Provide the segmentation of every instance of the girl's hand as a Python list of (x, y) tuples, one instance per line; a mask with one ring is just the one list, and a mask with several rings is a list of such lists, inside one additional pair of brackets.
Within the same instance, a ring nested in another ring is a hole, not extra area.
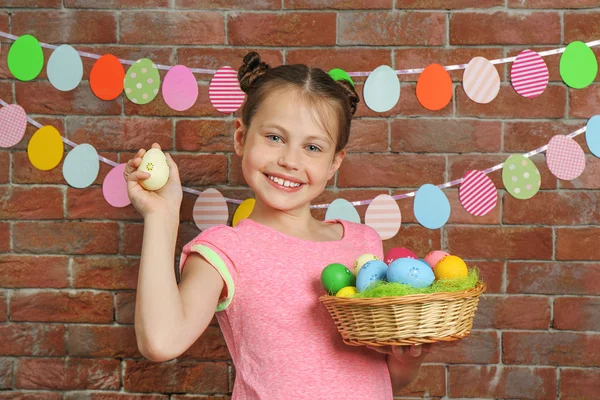
[(369, 348), (384, 354), (388, 354), (404, 364), (413, 364), (420, 365), (426, 355), (432, 351), (432, 344), (421, 344), (423, 345), (399, 346), (366, 346)]
[[(164, 213), (178, 217), (183, 195), (181, 183), (177, 166), (171, 157), (167, 152), (166, 156), (170, 169), (169, 178), (165, 186), (158, 190), (154, 191), (148, 191), (140, 185), (139, 181), (150, 178), (149, 173), (136, 170), (140, 165), (142, 160), (142, 156), (146, 153), (145, 149), (140, 149), (133, 159), (129, 160), (126, 165), (124, 173), (125, 180), (127, 181), (127, 189), (128, 195), (133, 205), (140, 214), (145, 218), (151, 214), (160, 213)], [(154, 143), (151, 147), (161, 149), (160, 144)]]

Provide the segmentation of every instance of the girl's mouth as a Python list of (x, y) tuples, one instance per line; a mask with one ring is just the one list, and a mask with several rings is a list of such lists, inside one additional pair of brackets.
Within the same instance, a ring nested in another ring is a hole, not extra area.
[(281, 190), (284, 190), (290, 192), (297, 191), (304, 185), (302, 184), (285, 180), (284, 179), (268, 175), (269, 174), (263, 174), (267, 179), (271, 185)]

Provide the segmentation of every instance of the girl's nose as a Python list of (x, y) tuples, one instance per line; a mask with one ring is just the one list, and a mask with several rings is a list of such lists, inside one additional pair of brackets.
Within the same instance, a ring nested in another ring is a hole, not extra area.
[(299, 169), (299, 160), (297, 152), (287, 145), (282, 151), (279, 156), (278, 161), (278, 165), (285, 168), (290, 169)]

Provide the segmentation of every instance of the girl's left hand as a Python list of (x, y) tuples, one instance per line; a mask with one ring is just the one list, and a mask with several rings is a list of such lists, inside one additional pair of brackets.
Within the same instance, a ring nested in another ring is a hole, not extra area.
[(417, 362), (416, 363), (420, 364), (425, 356), (425, 355), (430, 353), (432, 350), (432, 344), (421, 344), (423, 345), (399, 346), (366, 346), (369, 348), (377, 351), (381, 353), (390, 355), (399, 361), (409, 364)]

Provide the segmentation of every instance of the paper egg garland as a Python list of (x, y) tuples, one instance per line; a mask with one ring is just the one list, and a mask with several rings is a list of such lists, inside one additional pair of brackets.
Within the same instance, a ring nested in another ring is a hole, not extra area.
[(423, 184), (418, 190), (415, 195), (414, 204), (414, 214), (418, 222), (425, 227), (429, 229), (437, 229), (443, 226), (449, 219), (451, 210), (449, 200), (440, 188), (431, 184)]
[(171, 109), (178, 111), (184, 111), (192, 107), (196, 101), (198, 96), (198, 87), (195, 76), (193, 74), (190, 69), (182, 65), (176, 65), (168, 71), (164, 79), (162, 89), (162, 95), (165, 102)]
[(423, 107), (434, 111), (442, 109), (451, 102), (453, 91), (452, 80), (448, 72), (441, 64), (431, 64), (425, 68), (417, 80), (416, 89), (416, 94), (419, 101)]
[(363, 87), (363, 97), (366, 105), (372, 110), (376, 112), (384, 112), (393, 108), (399, 100), (400, 94), (400, 83), (395, 71), (387, 65), (383, 65), (378, 67), (370, 73)]
[(83, 75), (83, 64), (80, 56), (76, 50), (70, 45), (61, 45), (54, 50), (49, 59), (47, 66), (47, 73), (50, 83), (57, 89), (61, 91), (69, 91), (78, 86), (82, 79)]
[(585, 135), (587, 144), (590, 150), (596, 157), (600, 157), (600, 115), (596, 115), (589, 119), (586, 126), (586, 131)]
[(209, 86), (209, 98), (212, 105), (220, 112), (228, 114), (237, 111), (243, 103), (245, 98), (245, 94), (240, 87), (239, 81), (237, 76), (237, 72), (232, 68), (228, 66), (224, 66), (215, 72)]
[(566, 46), (565, 50), (560, 59), (559, 68), (561, 77), (566, 84), (571, 87), (577, 89), (581, 89), (590, 85), (595, 79), (598, 72), (598, 62), (593, 51), (584, 43), (580, 41), (575, 41)]
[(94, 64), (90, 73), (89, 83), (92, 91), (97, 97), (103, 100), (112, 100), (118, 97), (124, 89), (124, 82), (125, 72), (123, 67), (118, 58), (110, 54), (106, 54), (99, 58)]
[(331, 70), (327, 73), (336, 81), (341, 80), (345, 80), (349, 82), (354, 88), (356, 86), (355, 85), (352, 79), (347, 72), (339, 68), (335, 68)]
[(358, 212), (354, 206), (348, 201), (342, 198), (338, 198), (333, 201), (328, 207), (326, 212), (325, 219), (326, 220), (340, 219), (348, 221), (357, 223), (361, 223), (360, 217)]
[(97, 151), (92, 145), (85, 143), (78, 145), (68, 152), (63, 164), (63, 176), (69, 185), (76, 188), (84, 188), (93, 184), (97, 177), (99, 172), (99, 160)]
[(15, 104), (11, 104), (0, 109), (0, 147), (5, 148), (11, 147), (19, 143), (25, 134), (27, 123), (27, 116), (24, 110), (21, 106)]
[(33, 36), (28, 34), (19, 37), (10, 47), (7, 57), (7, 62), (9, 70), (14, 77), (22, 81), (30, 81), (37, 77), (43, 68), (44, 60), (44, 56), (42, 48), (38, 40)]
[(496, 206), (498, 198), (497, 190), (492, 181), (483, 171), (471, 170), (464, 176), (459, 188), (459, 200), (466, 211), (475, 216), (483, 216), (487, 214)]
[(64, 146), (60, 132), (52, 126), (44, 126), (36, 131), (29, 141), (27, 151), (29, 160), (34, 167), (40, 170), (50, 170), (56, 167), (62, 159), (64, 154)]
[(511, 82), (516, 92), (522, 96), (528, 98), (534, 98), (542, 94), (548, 85), (549, 77), (548, 67), (542, 57), (537, 52), (527, 49), (520, 52), (511, 68)]
[(196, 225), (200, 230), (204, 230), (216, 225), (227, 223), (229, 215), (228, 208), (225, 199), (217, 189), (209, 188), (201, 193), (196, 200), (193, 209), (193, 218)]
[(483, 57), (474, 57), (468, 64), (464, 72), (463, 79), (463, 87), (465, 92), (470, 99), (478, 103), (486, 104), (492, 101), (498, 95), (500, 87), (500, 77), (497, 70), (490, 61)]
[(371, 201), (366, 210), (365, 215), (365, 224), (373, 228), (380, 236), (382, 240), (386, 240), (395, 236), (399, 230), (401, 223), (401, 213), (397, 201), (387, 194), (380, 194)]
[(110, 205), (117, 208), (121, 208), (131, 204), (127, 191), (127, 183), (124, 177), (124, 172), (126, 164), (122, 163), (111, 169), (104, 179), (102, 186), (102, 192), (105, 199)]
[(525, 200), (531, 198), (539, 191), (541, 184), (541, 179), (539, 171), (534, 163), (530, 159), (518, 154), (514, 154), (507, 158), (503, 165), (502, 176), (503, 182), (507, 191), (514, 197), (518, 199)]
[(138, 60), (127, 70), (124, 80), (124, 88), (127, 98), (133, 103), (141, 105), (149, 103), (157, 96), (160, 85), (160, 76), (156, 65), (150, 60), (146, 58)]
[(234, 227), (243, 219), (247, 218), (252, 212), (255, 205), (256, 200), (253, 198), (248, 198), (239, 205), (234, 213), (232, 221), (232, 226)]
[(577, 178), (584, 171), (586, 161), (583, 149), (573, 139), (563, 135), (555, 135), (550, 141), (546, 153), (546, 161), (549, 169), (553, 175), (562, 180), (572, 180)]

